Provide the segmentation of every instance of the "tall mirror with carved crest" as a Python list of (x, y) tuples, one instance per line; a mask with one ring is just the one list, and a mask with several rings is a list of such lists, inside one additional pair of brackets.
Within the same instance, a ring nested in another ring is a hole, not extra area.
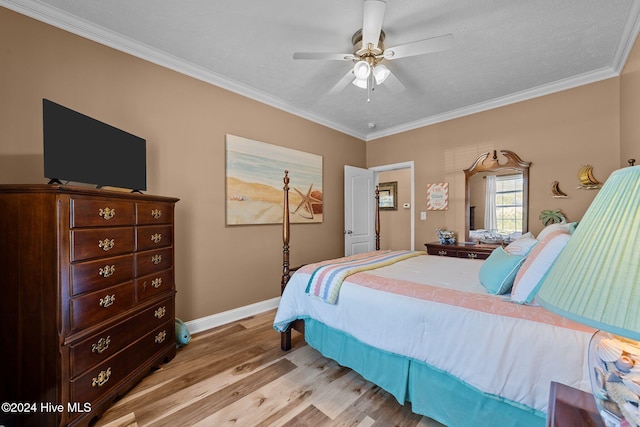
[(528, 187), (530, 162), (526, 162), (513, 152), (506, 150), (499, 150), (504, 159), (500, 159), (496, 150), (480, 155), (469, 168), (464, 170), (466, 191), (465, 204), (465, 240), (469, 242), (492, 243), (498, 244), (507, 242), (522, 235), (528, 231)]

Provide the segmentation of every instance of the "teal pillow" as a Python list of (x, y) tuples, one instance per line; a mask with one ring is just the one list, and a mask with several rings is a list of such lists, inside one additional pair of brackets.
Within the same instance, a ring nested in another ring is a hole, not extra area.
[(481, 267), (479, 273), (479, 277), (480, 281), (490, 294), (503, 294), (509, 291), (512, 286), (517, 273), (520, 267), (524, 261), (525, 257), (520, 255), (513, 255), (506, 252), (502, 247), (497, 247), (484, 262)]

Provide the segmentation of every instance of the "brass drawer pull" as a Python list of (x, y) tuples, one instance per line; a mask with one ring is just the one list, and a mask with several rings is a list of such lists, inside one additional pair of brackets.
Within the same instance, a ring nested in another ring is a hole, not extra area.
[(475, 253), (468, 253), (468, 258), (475, 259), (476, 259), (478, 255)]
[(162, 261), (162, 256), (160, 255), (153, 255), (151, 259), (152, 263), (156, 265), (160, 264)]
[(101, 307), (106, 308), (114, 304), (117, 295), (113, 294), (111, 295), (107, 295), (103, 298), (100, 299), (99, 304)]
[(96, 386), (100, 387), (107, 383), (110, 377), (111, 373), (111, 369), (110, 367), (105, 371), (101, 371), (98, 375), (98, 376), (92, 379), (92, 387)]
[(154, 312), (154, 317), (158, 318), (159, 319), (163, 317), (166, 313), (166, 307), (164, 306), (160, 307)]
[(108, 207), (99, 209), (99, 216), (106, 220), (110, 220), (114, 217), (116, 213), (115, 209), (112, 209)]
[(107, 338), (100, 338), (96, 343), (92, 345), (92, 352), (102, 353), (109, 347), (110, 341), (110, 336), (105, 337)]
[(447, 251), (445, 250), (439, 250), (438, 253), (439, 256), (445, 256), (447, 255)]
[(152, 286), (157, 289), (162, 285), (162, 278), (155, 278), (157, 279), (153, 279), (151, 283)]
[(99, 241), (98, 246), (106, 252), (113, 248), (115, 246), (114, 239), (110, 239), (106, 238), (106, 239)]
[(162, 215), (162, 211), (158, 209), (153, 209), (151, 212), (152, 217), (155, 219), (160, 219)]
[(160, 233), (156, 233), (156, 234), (150, 236), (152, 242), (157, 244), (158, 242), (159, 244), (162, 239), (162, 234)]
[(103, 278), (107, 278), (111, 276), (115, 273), (115, 265), (105, 265), (105, 267), (103, 267), (99, 268), (99, 275), (103, 277)]
[(155, 343), (159, 344), (163, 342), (166, 338), (166, 330), (164, 330), (157, 334), (154, 339), (155, 341)]

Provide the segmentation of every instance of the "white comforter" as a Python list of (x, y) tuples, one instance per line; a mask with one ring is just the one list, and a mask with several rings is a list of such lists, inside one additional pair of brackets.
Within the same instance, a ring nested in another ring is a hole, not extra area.
[[(416, 298), (369, 288), (351, 282), (355, 276), (346, 279), (342, 286), (337, 304), (333, 305), (313, 298), (304, 292), (311, 274), (296, 271), (283, 293), (274, 323), (275, 328), (282, 331), (293, 319), (309, 317), (349, 334), (366, 344), (427, 363), (451, 374), (482, 391), (546, 412), (550, 381), (556, 381), (584, 390), (590, 390), (587, 362), (587, 349), (592, 330), (558, 326), (534, 320), (535, 316), (521, 318)], [(363, 274), (458, 290), (488, 298), (486, 291), (478, 280), (478, 271), (483, 261), (424, 255), (406, 260)], [(539, 315), (542, 307), (524, 307), (508, 302), (498, 301), (497, 305), (508, 304), (505, 309), (531, 310)], [(490, 296), (502, 300), (505, 296)]]

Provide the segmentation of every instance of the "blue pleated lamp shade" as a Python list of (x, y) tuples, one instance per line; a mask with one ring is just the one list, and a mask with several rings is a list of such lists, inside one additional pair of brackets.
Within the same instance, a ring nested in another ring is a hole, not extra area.
[(537, 295), (537, 301), (546, 308), (578, 322), (636, 340), (640, 340), (640, 166), (632, 166), (613, 172), (597, 195), (580, 222), (570, 240), (550, 270)]

